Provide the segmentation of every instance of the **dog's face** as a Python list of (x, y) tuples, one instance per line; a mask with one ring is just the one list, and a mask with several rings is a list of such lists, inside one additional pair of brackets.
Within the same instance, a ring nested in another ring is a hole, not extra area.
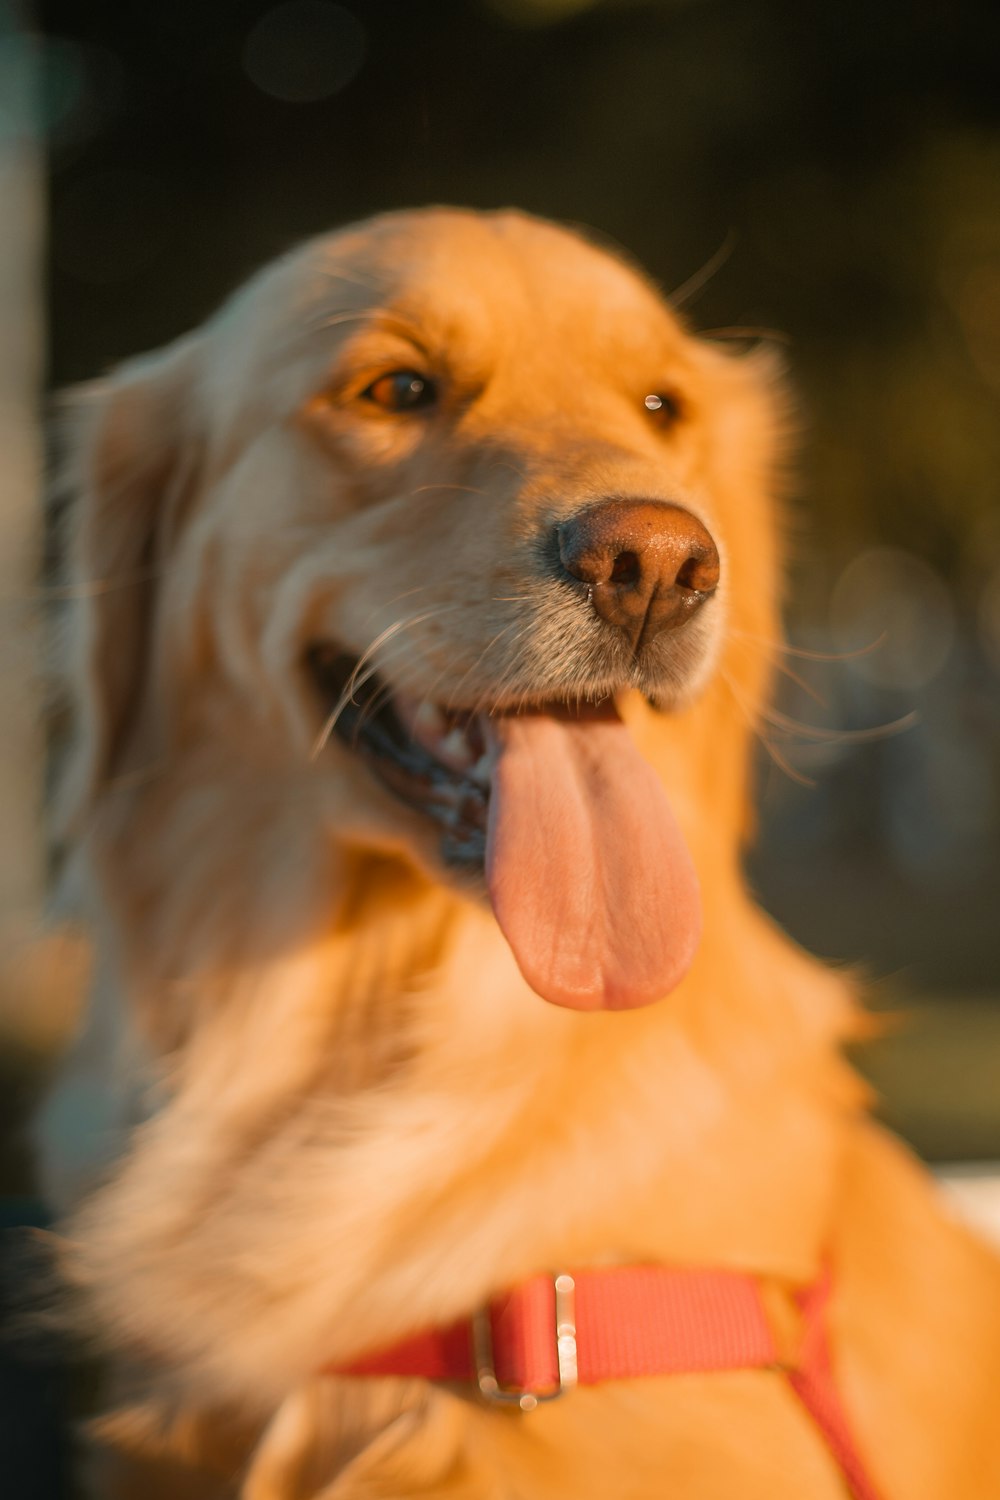
[(530, 984), (549, 999), (576, 1006), (640, 1004), (666, 992), (686, 971), (698, 933), (697, 884), (663, 784), (685, 805), (706, 796), (737, 838), (722, 753), (742, 760), (745, 725), (761, 694), (760, 652), (773, 634), (774, 560), (769, 502), (775, 425), (765, 369), (690, 338), (648, 284), (624, 263), (564, 230), (519, 214), (436, 210), (387, 216), (313, 243), (261, 274), (200, 332), (120, 375), (90, 408), (77, 556), (86, 577), (111, 584), (89, 608), (80, 674), (89, 679), (85, 760), (96, 793), (149, 761), (179, 766), (210, 744), (266, 773), (293, 765), (303, 778), (302, 814), (334, 840), (407, 850), (435, 878), (475, 887), (485, 872), (496, 915)]

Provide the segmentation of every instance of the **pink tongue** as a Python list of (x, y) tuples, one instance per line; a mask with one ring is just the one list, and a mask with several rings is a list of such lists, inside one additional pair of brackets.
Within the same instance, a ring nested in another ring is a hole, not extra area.
[(695, 870), (659, 780), (617, 716), (569, 719), (541, 713), (498, 718), (488, 723), (500, 749), (492, 780), (486, 862), (489, 891), (496, 918), (528, 983), (543, 999), (580, 1009), (636, 1007), (660, 999), (682, 979), (692, 961), (700, 932), (700, 900)]

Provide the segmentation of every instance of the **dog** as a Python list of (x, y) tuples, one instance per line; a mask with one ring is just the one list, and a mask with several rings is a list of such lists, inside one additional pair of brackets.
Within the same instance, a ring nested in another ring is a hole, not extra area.
[[(752, 829), (751, 757), (780, 645), (781, 506), (790, 424), (781, 371), (768, 351), (736, 352), (691, 335), (639, 269), (587, 237), (521, 213), (436, 209), (388, 214), (310, 242), (261, 272), (197, 332), (75, 394), (66, 421), (71, 611), (63, 637), (76, 723), (58, 810), (69, 883), (93, 924), (100, 981), (129, 1039), (105, 1087), (122, 1099), (114, 1156), (66, 1220), (64, 1262), (86, 1328), (110, 1359), (108, 1410), (92, 1424), (95, 1495), (283, 1500), (423, 1497), (728, 1500), (985, 1500), (1000, 1493), (1000, 1271), (993, 1255), (948, 1214), (921, 1168), (877, 1125), (839, 1047), (863, 1027), (853, 981), (801, 953), (751, 901), (740, 857)], [(546, 1338), (547, 1370), (528, 1379), (513, 1346)]]

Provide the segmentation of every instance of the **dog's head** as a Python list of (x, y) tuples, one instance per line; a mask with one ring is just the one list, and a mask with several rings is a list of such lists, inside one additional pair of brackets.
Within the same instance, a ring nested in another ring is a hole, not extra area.
[(143, 798), (158, 798), (157, 775), (238, 823), (281, 786), (286, 813), (331, 843), (403, 856), (433, 878), (473, 891), (485, 875), (495, 912), (529, 983), (548, 999), (579, 1006), (640, 1004), (670, 990), (689, 965), (700, 919), (693, 862), (733, 860), (745, 814), (746, 740), (765, 686), (767, 650), (775, 635), (774, 475), (777, 424), (770, 366), (759, 356), (735, 357), (688, 335), (641, 274), (575, 234), (515, 212), (481, 214), (441, 209), (388, 215), (308, 244), (258, 276), (197, 334), (121, 370), (82, 399), (71, 476), (78, 492), (74, 554), (80, 593), (74, 674), (82, 713), (72, 799), (90, 812), (127, 801), (115, 827), (138, 829)]

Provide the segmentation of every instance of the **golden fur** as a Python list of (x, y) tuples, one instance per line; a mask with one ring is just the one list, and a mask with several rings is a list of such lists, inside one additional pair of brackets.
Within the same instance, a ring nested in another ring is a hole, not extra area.
[[(71, 1219), (72, 1267), (106, 1349), (118, 1352), (118, 1408), (102, 1422), (101, 1496), (356, 1500), (409, 1496), (621, 1500), (833, 1500), (847, 1491), (831, 1454), (779, 1371), (655, 1378), (588, 1389), (523, 1417), (420, 1382), (332, 1379), (317, 1369), (474, 1310), (500, 1289), (549, 1266), (648, 1261), (746, 1269), (761, 1279), (780, 1339), (795, 1350), (794, 1290), (833, 1260), (836, 1371), (861, 1448), (887, 1500), (983, 1500), (1000, 1493), (1000, 1273), (992, 1256), (948, 1217), (918, 1166), (865, 1116), (862, 1093), (837, 1051), (856, 1023), (850, 984), (797, 950), (749, 900), (739, 868), (748, 815), (748, 755), (779, 635), (774, 501), (784, 446), (776, 373), (763, 354), (735, 356), (692, 338), (635, 271), (574, 235), (523, 215), (434, 210), (385, 216), (307, 245), (258, 276), (200, 331), (82, 394), (73, 422), (74, 572), (82, 588), (68, 637), (80, 727), (62, 809), (100, 939), (105, 990), (119, 995), (133, 1040), (126, 1088), (142, 1113), (107, 1178)], [(668, 787), (704, 889), (704, 938), (690, 974), (667, 1000), (637, 1012), (582, 1014), (547, 1005), (528, 989), (484, 901), (442, 871), (429, 823), (386, 791), (336, 738), (312, 755), (322, 716), (300, 666), (309, 641), (330, 635), (411, 693), (485, 704), (582, 690), (564, 621), (525, 570), (517, 543), (543, 516), (610, 493), (680, 500), (710, 525), (724, 562), (710, 639), (655, 709), (636, 691), (620, 699), (629, 729)], [(382, 372), (413, 364), (415, 342), (447, 368), (451, 405), (422, 425), (359, 406), (358, 393)], [(666, 380), (682, 405), (674, 428), (653, 427), (641, 398)]]

